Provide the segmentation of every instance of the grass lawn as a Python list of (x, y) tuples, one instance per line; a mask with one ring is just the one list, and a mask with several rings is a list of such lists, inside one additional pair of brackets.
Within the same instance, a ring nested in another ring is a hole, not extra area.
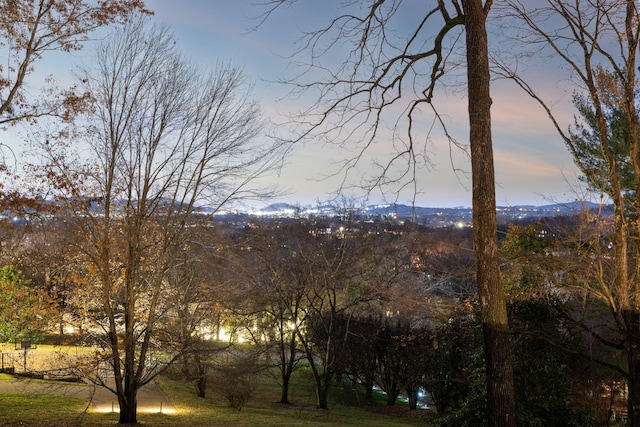
[(331, 392), (329, 410), (316, 410), (312, 384), (300, 381), (293, 381), (291, 392), (292, 405), (284, 405), (276, 403), (279, 399), (279, 388), (272, 378), (265, 378), (259, 384), (255, 397), (239, 411), (228, 408), (225, 401), (214, 394), (204, 399), (196, 397), (191, 388), (184, 384), (164, 378), (161, 385), (178, 411), (177, 417), (187, 416), (191, 426), (221, 425), (244, 426), (307, 426), (311, 425), (334, 426), (360, 426), (365, 424), (370, 427), (383, 426), (395, 426), (428, 425), (425, 420), (431, 414), (426, 411), (409, 411), (406, 407), (393, 409), (394, 415), (386, 415), (387, 409), (384, 405), (379, 406), (377, 402), (359, 403), (355, 392), (337, 387)]
[[(211, 379), (206, 398), (197, 398), (193, 387), (179, 380), (180, 373), (173, 379), (169, 376), (159, 378), (160, 385), (176, 409), (175, 413), (138, 413), (138, 422), (144, 426), (186, 426), (193, 427), (222, 425), (227, 426), (308, 426), (312, 425), (333, 426), (428, 426), (431, 412), (423, 410), (411, 411), (400, 401), (398, 407), (390, 408), (385, 406), (385, 397), (379, 393), (372, 401), (364, 402), (361, 390), (358, 394), (350, 387), (335, 386), (330, 393), (328, 410), (316, 410), (315, 392), (312, 378), (308, 370), (302, 367), (293, 376), (290, 389), (290, 406), (276, 403), (280, 397), (280, 388), (274, 379), (266, 374), (259, 375), (256, 382), (256, 389), (252, 398), (240, 411), (229, 408), (226, 401), (215, 393), (216, 386)], [(27, 394), (23, 391), (14, 393), (0, 393), (0, 426), (65, 426), (69, 427), (82, 426), (116, 426), (118, 418), (118, 413), (95, 413), (87, 410), (87, 403), (81, 399), (52, 394)], [(77, 355), (91, 353), (93, 349), (79, 346), (38, 345), (37, 349), (29, 353), (30, 364), (38, 364), (39, 359), (46, 360), (61, 354)], [(11, 350), (15, 348), (13, 344), (0, 344), (0, 350)], [(6, 374), (0, 374), (0, 381), (14, 378)]]
[[(260, 377), (254, 397), (239, 411), (227, 407), (226, 401), (211, 391), (206, 399), (198, 398), (191, 387), (179, 381), (164, 377), (160, 379), (160, 384), (177, 411), (173, 414), (157, 413), (139, 413), (138, 420), (142, 426), (187, 426), (191, 427), (210, 426), (308, 426), (312, 425), (333, 426), (427, 426), (430, 413), (426, 411), (410, 411), (405, 407), (393, 408), (393, 414), (381, 402), (382, 398), (366, 403), (350, 388), (335, 387), (330, 394), (330, 410), (316, 410), (312, 381), (301, 372), (293, 382), (290, 394), (292, 405), (283, 405), (276, 403), (279, 399), (279, 387), (272, 378), (265, 375)], [(0, 426), (97, 426), (113, 426), (117, 424), (118, 415), (114, 413), (85, 413), (86, 404), (83, 400), (48, 394), (0, 394)]]
[(0, 394), (0, 426), (52, 426), (83, 425), (77, 423), (86, 405), (84, 401), (78, 399), (55, 395), (29, 394)]

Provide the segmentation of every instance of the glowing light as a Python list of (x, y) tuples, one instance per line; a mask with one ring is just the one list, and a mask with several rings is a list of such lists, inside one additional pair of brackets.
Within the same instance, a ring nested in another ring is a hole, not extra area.
[[(137, 413), (141, 414), (142, 413), (160, 413), (168, 415), (174, 415), (178, 413), (178, 412), (173, 406), (167, 407), (168, 406), (161, 401), (156, 404), (150, 403), (152, 404), (138, 405), (137, 409)], [(119, 405), (115, 400), (110, 403), (106, 403), (95, 405), (93, 407), (93, 412), (100, 413), (119, 413)]]

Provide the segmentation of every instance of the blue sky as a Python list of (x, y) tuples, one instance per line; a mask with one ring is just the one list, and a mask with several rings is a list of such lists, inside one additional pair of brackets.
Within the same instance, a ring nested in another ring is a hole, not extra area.
[[(288, 89), (274, 81), (296, 75), (297, 69), (287, 57), (298, 47), (302, 30), (316, 29), (337, 12), (328, 5), (338, 1), (299, 0), (292, 6), (281, 9), (256, 30), (252, 29), (262, 9), (254, 5), (256, 0), (148, 0), (148, 6), (155, 14), (151, 21), (170, 25), (184, 55), (206, 68), (221, 60), (230, 60), (243, 66), (246, 73), (254, 82), (254, 93), (261, 103), (266, 114), (274, 121), (281, 121), (287, 113), (306, 107), (308, 101), (284, 97)], [(556, 201), (568, 201), (577, 198), (575, 169), (568, 152), (541, 109), (512, 85), (499, 81), (492, 88), (493, 105), (492, 112), (498, 205), (534, 204), (538, 205)], [(465, 154), (452, 149), (440, 132), (432, 132), (424, 150), (429, 154), (432, 167), (419, 171), (417, 204), (421, 206), (446, 207), (471, 205), (470, 161)], [(340, 150), (310, 140), (298, 146), (286, 162), (279, 177), (270, 177), (290, 193), (277, 200), (305, 205), (327, 200), (338, 186), (342, 176), (324, 180), (319, 179), (335, 171), (335, 163), (348, 154)], [(467, 127), (466, 102), (463, 91), (451, 88), (439, 94), (439, 106), (454, 136), (462, 143), (467, 142)], [(556, 103), (556, 109), (562, 112), (567, 125), (573, 120), (570, 97), (572, 90), (565, 82), (550, 79), (541, 87)], [(389, 153), (391, 148), (381, 140), (366, 156), (359, 172), (366, 175), (368, 164)], [(411, 202), (413, 192), (404, 192), (396, 200), (401, 203)], [(370, 202), (382, 202), (385, 197), (378, 193), (373, 193)], [(533, 74), (534, 79), (549, 79), (544, 74)], [(422, 1), (408, 0), (415, 3), (415, 8), (423, 7)], [(425, 115), (424, 129), (430, 126), (430, 119)], [(395, 200), (394, 194), (387, 194), (387, 199)], [(287, 132), (286, 128), (280, 128), (279, 133)], [(83, 58), (81, 52), (75, 59)]]

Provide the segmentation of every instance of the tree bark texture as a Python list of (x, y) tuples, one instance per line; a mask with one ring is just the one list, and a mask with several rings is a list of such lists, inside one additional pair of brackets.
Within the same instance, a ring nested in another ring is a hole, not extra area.
[(491, 132), (490, 99), (490, 80), (485, 12), (481, 0), (462, 0), (465, 20), (467, 51), (468, 92), (470, 132), (470, 142), (472, 161), (474, 246), (478, 292), (481, 308), (487, 383), (488, 427), (516, 427), (515, 404), (506, 304), (500, 278), (495, 195), (495, 181)]
[(119, 424), (137, 424), (137, 390), (132, 393), (126, 395), (120, 395), (118, 396), (120, 412), (119, 419)]

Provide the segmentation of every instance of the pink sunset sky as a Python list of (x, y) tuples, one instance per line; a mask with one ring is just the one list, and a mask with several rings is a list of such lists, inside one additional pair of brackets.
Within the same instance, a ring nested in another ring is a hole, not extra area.
[[(247, 73), (255, 81), (255, 93), (260, 99), (266, 113), (276, 121), (292, 111), (307, 107), (304, 100), (283, 98), (289, 89), (274, 81), (295, 75), (298, 71), (289, 57), (299, 46), (302, 31), (318, 29), (339, 12), (335, 2), (300, 1), (280, 9), (255, 30), (257, 19), (264, 9), (257, 5), (255, 0), (216, 1), (194, 0), (179, 3), (173, 0), (155, 0), (149, 4), (155, 13), (154, 21), (171, 25), (184, 52), (205, 65), (221, 58), (230, 59), (244, 66)], [(576, 171), (568, 151), (541, 109), (511, 83), (498, 81), (494, 86), (492, 114), (495, 157), (497, 204), (502, 205), (531, 204), (537, 205), (572, 200), (583, 196), (577, 186)], [(433, 166), (419, 173), (417, 204), (423, 206), (446, 207), (471, 205), (470, 162), (466, 155), (457, 150), (452, 151), (448, 141), (437, 131), (430, 134), (426, 148)], [(319, 179), (335, 172), (335, 163), (347, 154), (310, 140), (299, 146), (288, 159), (278, 180), (279, 185), (291, 191), (283, 200), (304, 205), (327, 199), (338, 186), (342, 176), (331, 179)], [(463, 91), (449, 90), (440, 94), (438, 102), (456, 139), (463, 144), (467, 142), (466, 100)], [(564, 82), (544, 81), (544, 92), (551, 96), (569, 126), (572, 122), (571, 88)], [(381, 143), (367, 154), (372, 161), (388, 153), (390, 148)], [(413, 196), (410, 191), (401, 194), (396, 201), (402, 203), (410, 202)], [(379, 202), (385, 197), (373, 192), (370, 202)], [(424, 7), (423, 2), (408, 0), (418, 8)], [(387, 200), (395, 200), (393, 194), (386, 194)], [(367, 168), (364, 161), (360, 167)]]

